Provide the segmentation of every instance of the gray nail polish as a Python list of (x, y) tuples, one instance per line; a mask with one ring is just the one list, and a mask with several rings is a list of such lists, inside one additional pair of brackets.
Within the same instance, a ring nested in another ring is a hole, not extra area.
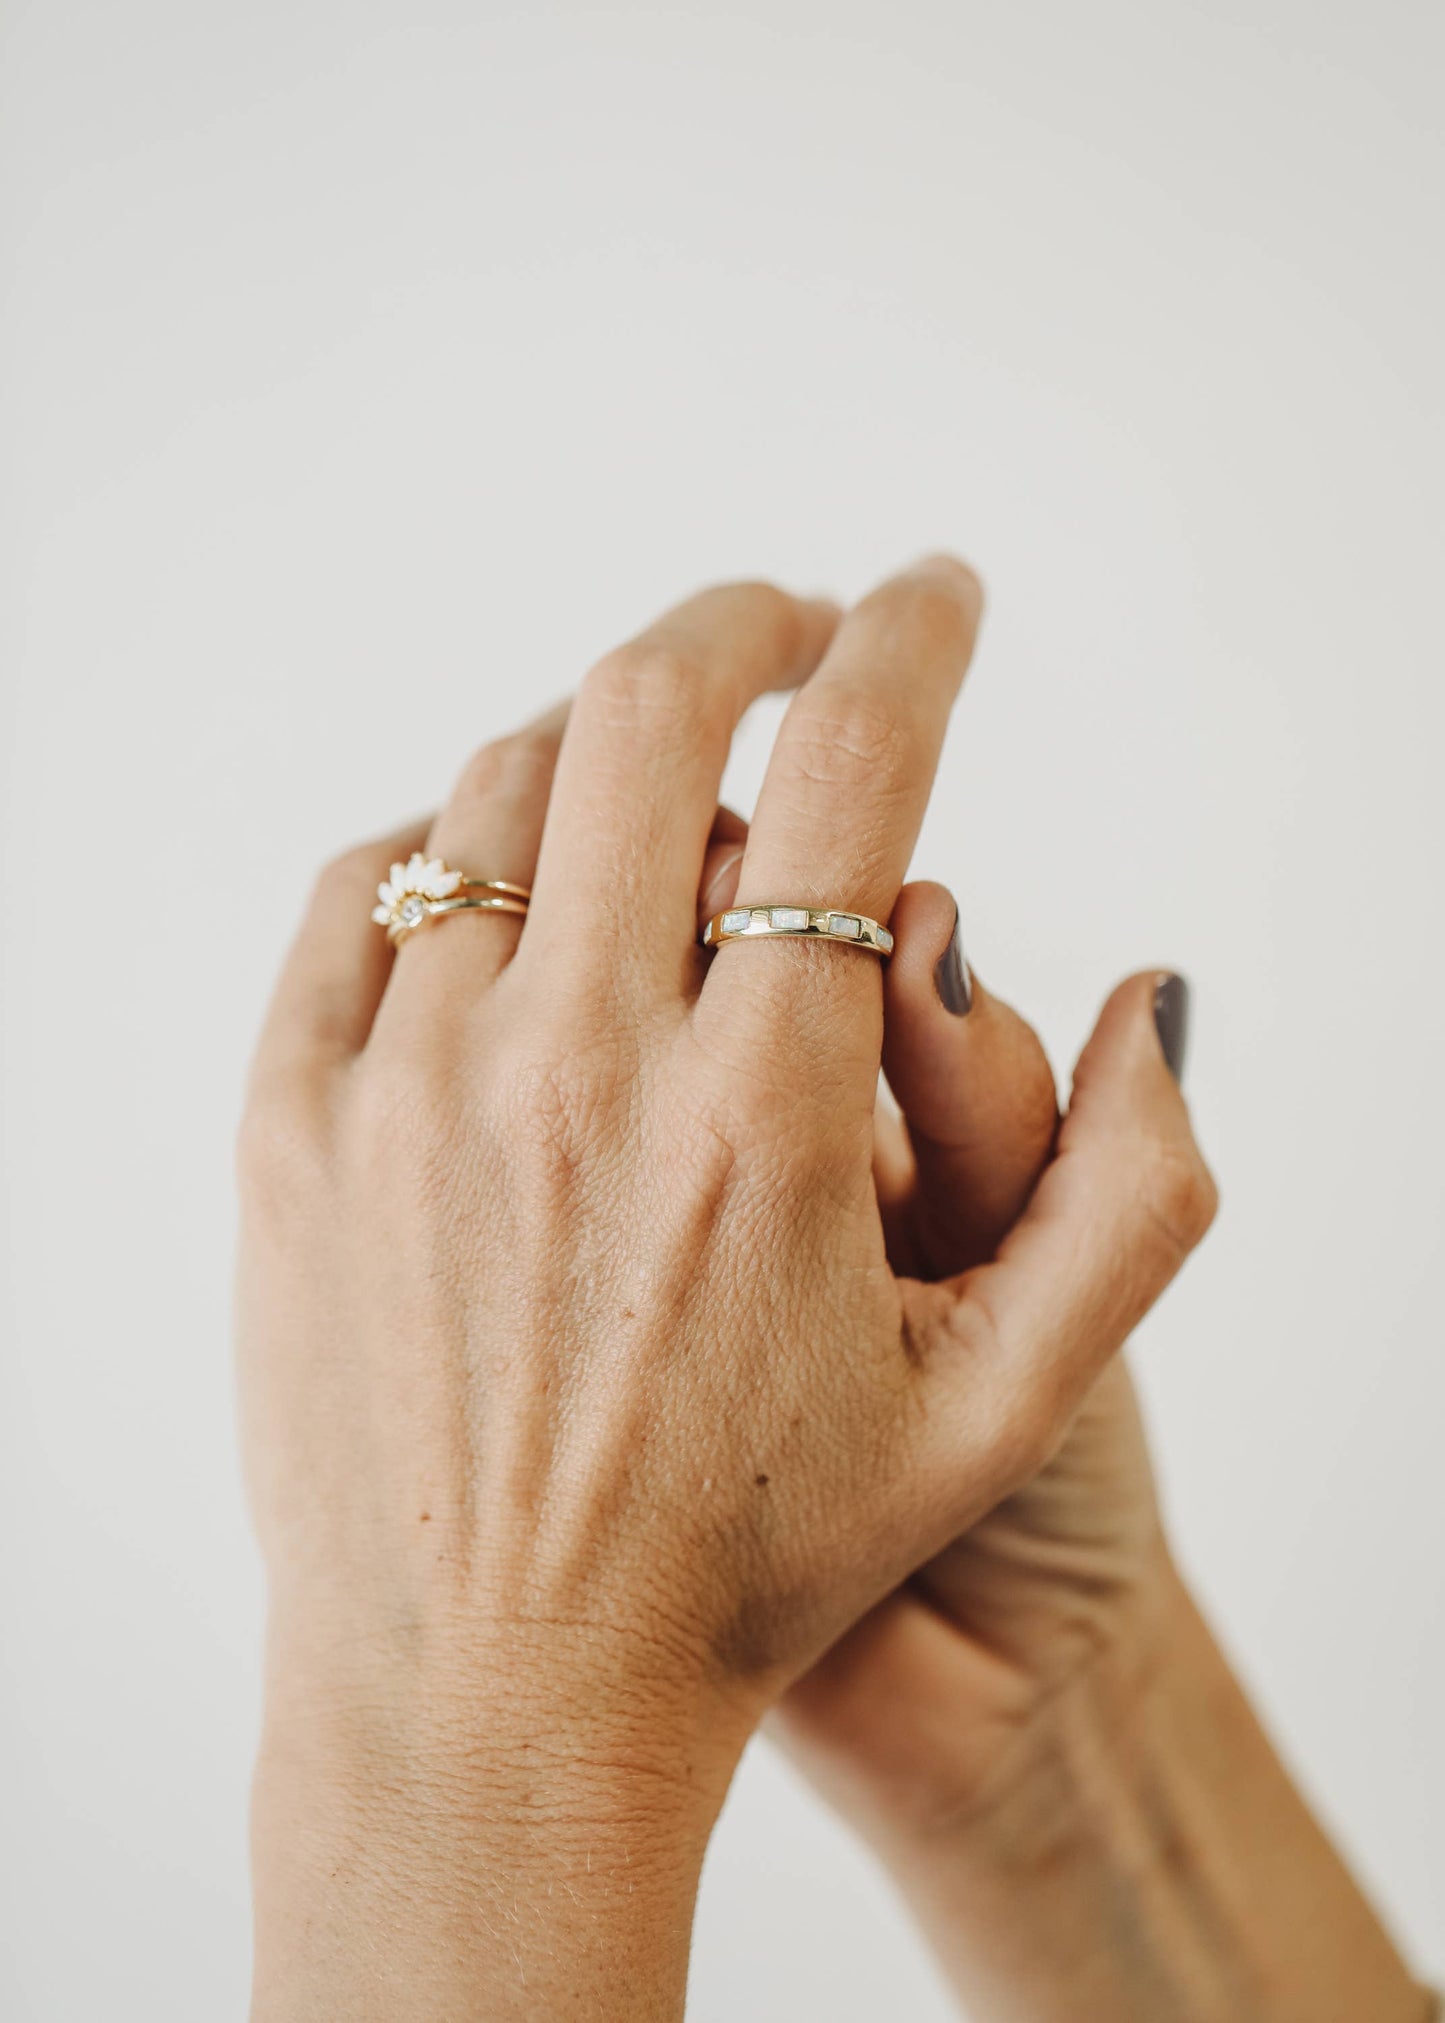
[(934, 968), (935, 983), (940, 1000), (948, 1011), (957, 1016), (966, 1015), (971, 1009), (973, 998), (972, 975), (962, 946), (959, 916), (956, 911), (953, 931), (948, 945)]
[(1178, 974), (1169, 974), (1160, 981), (1156, 989), (1154, 1001), (1154, 1017), (1160, 1044), (1167, 1064), (1176, 1081), (1182, 1082), (1189, 1035), (1190, 988), (1186, 979)]

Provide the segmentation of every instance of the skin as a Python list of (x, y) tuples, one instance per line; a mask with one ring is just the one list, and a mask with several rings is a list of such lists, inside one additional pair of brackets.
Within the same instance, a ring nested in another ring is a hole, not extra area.
[[(477, 755), (425, 844), (431, 853), (533, 886), (531, 913), (434, 924), (393, 956), (367, 917), (376, 883), (420, 831), (350, 853), (324, 873), (267, 1020), (243, 1127), (239, 1332), (247, 1472), (270, 1584), (266, 1703), (253, 1809), (257, 2018), (674, 2018), (682, 2014), (692, 1909), (704, 1847), (744, 1743), (781, 1700), (797, 1743), (880, 1836), (935, 1932), (955, 1931), (993, 1822), (1054, 1758), (1035, 1671), (1072, 1640), (1057, 1567), (1011, 1586), (1009, 1537), (1043, 1543), (1103, 1372), (1212, 1218), (1216, 1196), (1153, 1026), (1153, 973), (1120, 986), (1083, 1055), (1058, 1143), (1028, 1030), (983, 995), (963, 1025), (1000, 1071), (997, 1096), (934, 1130), (928, 1106), (956, 1042), (922, 1017), (918, 964), (940, 904), (936, 888), (899, 892), (980, 611), (972, 574), (940, 559), (896, 579), (848, 615), (753, 584), (695, 597), (592, 670), (571, 713)], [(855, 950), (781, 942), (699, 953), (698, 894), (731, 877), (744, 899), (846, 900), (899, 930), (891, 975)], [(732, 728), (754, 694), (796, 686), (742, 858), (715, 801)], [(902, 1675), (936, 1746), (899, 1754), (878, 1709)], [(914, 1122), (912, 1141), (874, 1115), (889, 996), (889, 1074)], [(935, 1624), (949, 1645), (909, 1656)], [(1066, 1681), (1100, 1669), (1056, 1658)]]
[[(788, 1693), (768, 1724), (808, 1776), (888, 1864), (973, 2017), (1039, 2023), (1284, 2019), (1419, 2018), (1436, 2013), (1292, 1785), (1186, 1591), (1168, 1549), (1147, 1442), (1124, 1357), (1099, 1375), (1049, 1465), (869, 1613)], [(876, 1118), (875, 1173), (892, 1256), (901, 1267), (937, 1279), (994, 1254), (1054, 1154), (1059, 1124), (1052, 1073), (1036, 1033), (974, 976), (967, 1017), (948, 1010), (935, 979), (958, 913), (942, 886), (905, 886), (894, 914), (900, 949), (885, 978), (885, 1068), (900, 1109), (884, 1105)], [(703, 916), (733, 902), (742, 823), (722, 816), (728, 832), (713, 854)]]
[[(1050, 1463), (853, 1628), (785, 1698), (772, 1725), (808, 1774), (889, 1865), (972, 2017), (1013, 2023), (1345, 2023), (1364, 2016), (1416, 2023), (1437, 2013), (1291, 1782), (1184, 1585), (1168, 1548), (1145, 1434), (1127, 1364), (1120, 1356), (1094, 1382)], [(929, 1277), (992, 1254), (1053, 1156), (1057, 1121), (1052, 1080), (1035, 1034), (974, 979), (972, 1010), (961, 1020), (944, 1009), (928, 968), (954, 910), (940, 887), (904, 891), (910, 950), (887, 978), (885, 1060), (904, 1115), (880, 1117), (878, 1161), (887, 1170), (891, 1250)]]

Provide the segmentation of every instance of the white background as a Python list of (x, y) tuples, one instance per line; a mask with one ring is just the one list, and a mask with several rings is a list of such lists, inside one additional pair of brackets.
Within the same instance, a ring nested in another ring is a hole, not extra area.
[[(1198, 988), (1191, 1091), (1227, 1201), (1219, 1227), (1138, 1344), (1180, 1550), (1310, 1788), (1424, 1967), (1445, 1968), (1445, 1601), (1442, 1597), (1441, 739), (1442, 18), (1425, 0), (977, 5), (789, 0), (646, 6), (11, 0), (0, 9), (4, 1099), (4, 2017), (14, 2019), (239, 2017), (248, 1969), (243, 1810), (255, 1716), (260, 1582), (237, 1485), (229, 1361), (230, 1143), (247, 1045), (316, 859), (435, 801), (466, 751), (567, 688), (597, 651), (699, 580), (742, 571), (851, 594), (922, 548), (957, 546), (987, 577), (991, 614), (915, 865), (956, 885), (979, 970), (1038, 1020), (1063, 1073), (1109, 983), (1137, 963), (1179, 963)], [(700, 2023), (945, 2017), (949, 2009), (881, 1879), (773, 1756), (750, 1759), (718, 1838), (700, 1913), (693, 2010)], [(745, 733), (732, 787), (747, 802), (770, 726)]]

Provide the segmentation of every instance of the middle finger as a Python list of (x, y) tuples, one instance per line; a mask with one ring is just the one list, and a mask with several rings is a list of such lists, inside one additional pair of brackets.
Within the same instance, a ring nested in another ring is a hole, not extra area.
[(595, 1001), (601, 972), (649, 979), (646, 988), (679, 991), (694, 962), (694, 906), (723, 768), (737, 723), (749, 703), (768, 690), (795, 686), (815, 668), (837, 623), (836, 607), (819, 600), (798, 600), (765, 583), (716, 586), (687, 600), (598, 664), (583, 682), (563, 740), (518, 969), (545, 975), (551, 989), (579, 988)]
[[(833, 909), (886, 922), (901, 887), (929, 798), (950, 712), (971, 657), (983, 600), (979, 581), (965, 565), (946, 556), (922, 562), (874, 592), (845, 617), (821, 663), (791, 702), (770, 761), (740, 869), (735, 907), (798, 906)], [(829, 997), (848, 1018), (871, 1006), (868, 1055), (882, 1014), (873, 957), (857, 949), (787, 940), (747, 941), (718, 948), (701, 1000), (714, 1017), (745, 1016), (744, 1005), (760, 1006), (765, 1024), (795, 1026), (825, 974)]]

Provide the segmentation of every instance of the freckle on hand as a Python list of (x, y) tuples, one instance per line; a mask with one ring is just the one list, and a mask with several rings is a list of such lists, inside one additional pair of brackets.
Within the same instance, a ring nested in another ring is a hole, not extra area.
[(767, 1486), (770, 1478), (766, 1473), (761, 1473), (755, 1476), (755, 1482), (756, 1486)]

